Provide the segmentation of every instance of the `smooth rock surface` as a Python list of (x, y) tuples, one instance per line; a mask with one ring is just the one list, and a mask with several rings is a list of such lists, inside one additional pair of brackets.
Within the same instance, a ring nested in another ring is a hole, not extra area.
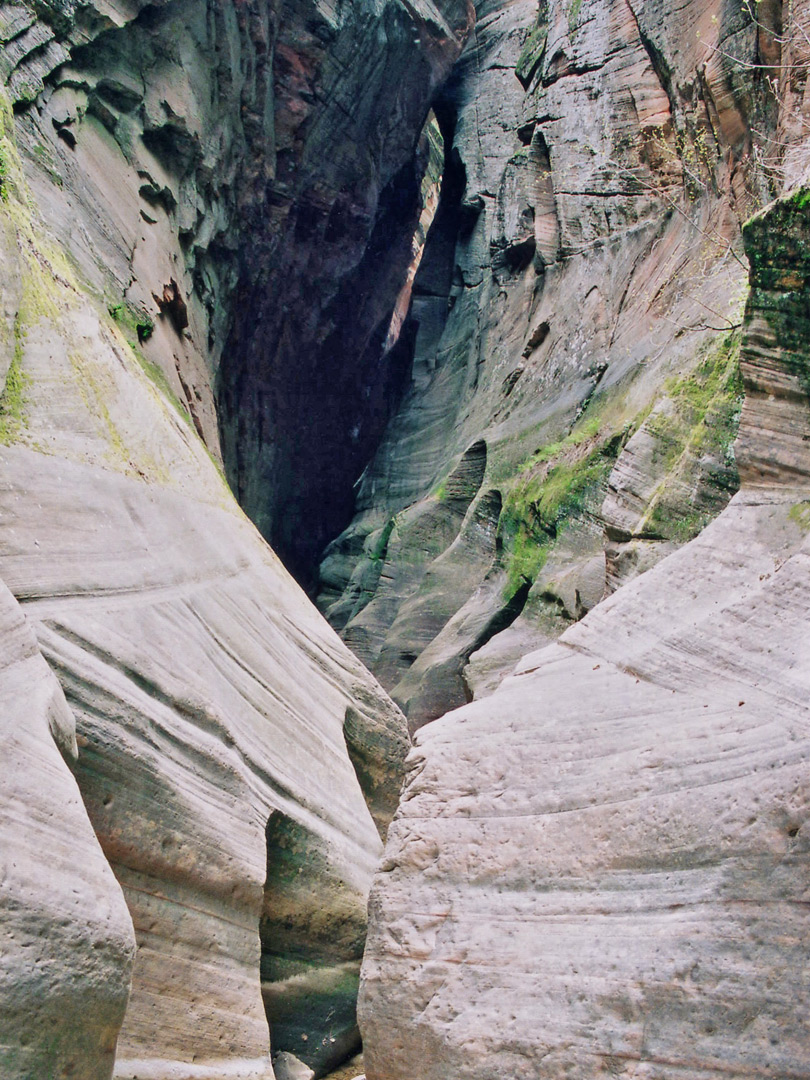
[(614, 595), (557, 643), (526, 659), (492, 696), (425, 727), (410, 760), (411, 778), (375, 886), (361, 997), (367, 1075), (373, 1080), (408, 1078), (416, 1054), (424, 1078), (508, 1076), (525, 1078), (630, 1074), (669, 1077), (810, 1075), (806, 1041), (805, 910), (810, 888), (807, 828), (808, 711), (807, 536), (790, 515), (801, 494), (738, 494), (731, 507), (693, 543)]
[[(131, 995), (121, 1031), (114, 1075), (121, 1080), (271, 1080), (270, 1049), (292, 1052), (320, 1076), (359, 1047), (355, 1003), (370, 878), (381, 850), (380, 833), (393, 811), (408, 740), (403, 718), (307, 600), (237, 505), (200, 435), (200, 429), (119, 320), (55, 244), (10, 142), (3, 143), (9, 167), (0, 216), (16, 240), (1, 274), (22, 285), (12, 296), (15, 347), (0, 405), (0, 575), (18, 601), (73, 710), (80, 752), (76, 776), (94, 830), (123, 890), (138, 940)], [(127, 991), (120, 961), (100, 1002), (92, 984), (82, 999), (83, 938), (59, 961), (77, 973), (75, 1009), (98, 1013), (98, 1025), (76, 1021), (76, 1038), (87, 1039), (87, 1061), (103, 1056), (108, 1073)], [(169, 371), (171, 326), (152, 343)], [(30, 919), (46, 933), (54, 912), (32, 906)], [(54, 890), (71, 889), (71, 873), (57, 870)], [(15, 1063), (8, 1080), (29, 1080), (24, 1064)], [(18, 968), (9, 993), (24, 992), (26, 983)], [(352, 764), (344, 725), (363, 770)], [(363, 797), (368, 788), (377, 824)]]
[(58, 683), (41, 654), (22, 610), (4, 585), (0, 584), (0, 803), (4, 831), (0, 849), (0, 1073), (3, 1077), (106, 1080), (112, 1075), (117, 1037), (127, 1004), (135, 945), (132, 923), (123, 896), (98, 843), (67, 762), (75, 762), (77, 751), (74, 719)]

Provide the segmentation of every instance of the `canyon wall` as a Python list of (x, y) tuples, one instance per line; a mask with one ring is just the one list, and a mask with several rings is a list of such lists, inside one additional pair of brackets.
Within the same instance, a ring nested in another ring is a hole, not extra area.
[(353, 524), (328, 548), (321, 568), (320, 607), (404, 709), (413, 728), (493, 689), (524, 652), (556, 637), (612, 590), (694, 536), (724, 507), (739, 484), (732, 450), (742, 398), (737, 354), (747, 272), (739, 233), (742, 222), (780, 188), (776, 93), (768, 80), (781, 62), (779, 5), (750, 6), (740, 0), (672, 5), (615, 0), (578, 2), (479, 3), (475, 30), (436, 105), (447, 149), (442, 198), (416, 280), (409, 329), (414, 341), (411, 383), (376, 455), (362, 477)]
[[(369, 883), (398, 797), (408, 739), (402, 716), (315, 610), (237, 504), (222, 474), (221, 427), (227, 470), (260, 524), (272, 518), (245, 494), (224, 399), (237, 388), (248, 473), (273, 451), (258, 416), (262, 378), (237, 346), (251, 328), (261, 342), (262, 305), (284, 304), (283, 286), (300, 305), (301, 277), (291, 273), (291, 250), (302, 251), (307, 189), (322, 207), (356, 189), (364, 194), (358, 213), (340, 203), (331, 241), (314, 238), (300, 275), (320, 251), (332, 265), (333, 294), (367, 264), (369, 245), (388, 213), (380, 194), (405, 167), (401, 252), (372, 304), (390, 313), (409, 270), (428, 145), (417, 146), (431, 96), (459, 49), (468, 16), (466, 6), (360, 6), (106, 2), (0, 5), (3, 93), (0, 138), (0, 227), (2, 306), (0, 429), (0, 576), (10, 591), (4, 694), (4, 799), (10, 810), (3, 868), (4, 981), (3, 1076), (26, 1078), (77, 1075), (162, 1080), (272, 1077), (270, 1045), (322, 1075), (359, 1047), (355, 1007)], [(392, 55), (401, 68), (401, 116), (392, 116), (380, 89)], [(72, 780), (46, 730), (48, 718), (63, 749), (75, 724), (78, 756)], [(355, 92), (368, 94), (359, 128), (346, 131), (346, 103)], [(282, 452), (301, 463), (301, 446), (285, 441)], [(263, 506), (279, 508), (276, 490), (265, 490)], [(311, 332), (317, 338), (325, 324), (314, 312)], [(271, 356), (256, 356), (278, 378)], [(340, 130), (340, 151), (325, 149)]]
[[(361, 1003), (368, 1079), (572, 1075), (807, 1075), (801, 947), (805, 876), (807, 456), (807, 3), (631, 0), (429, 0), (347, 3), (322, 0), (41, 0), (0, 5), (0, 600), (3, 779), (1, 1066), (14, 1080), (85, 1075), (95, 1080), (271, 1080), (275, 1068), (323, 1075), (360, 1046), (355, 1006), (370, 884), (406, 770), (407, 722), (363, 663), (403, 707), (411, 732), (472, 698), (481, 699), (425, 728), (407, 764), (409, 783), (376, 881)], [(782, 189), (793, 191), (745, 228), (741, 224)], [(304, 597), (317, 578), (324, 621)]]
[[(806, 8), (794, 8), (781, 30), (782, 68), (770, 70), (784, 139), (765, 171), (790, 191), (749, 221), (742, 232), (751, 279), (740, 346), (745, 399), (733, 455), (742, 489), (697, 538), (622, 586), (553, 643), (526, 653), (493, 693), (431, 723), (417, 735), (403, 798), (372, 893), (370, 933), (360, 992), (369, 1080), (392, 1080), (410, 1075), (417, 1059), (422, 1077), (487, 1077), (496, 1072), (519, 1078), (619, 1076), (810, 1076), (806, 1034), (807, 994), (801, 943), (809, 882), (807, 853), (808, 501), (810, 482), (807, 320), (810, 225), (805, 144)], [(617, 458), (605, 502), (608, 586), (621, 567), (614, 545), (633, 541), (629, 522), (651, 518), (639, 496), (655, 476), (649, 442), (658, 405)]]
[(409, 779), (373, 892), (361, 1001), (368, 1080), (411, 1077), (415, 1059), (424, 1078), (645, 1076), (654, 1078), (810, 1076), (804, 946), (808, 889), (808, 761), (810, 421), (807, 387), (810, 226), (807, 189), (801, 188), (752, 221), (744, 232), (753, 275), (742, 349), (746, 399), (737, 451), (743, 489), (699, 537), (608, 598), (555, 643), (526, 656), (493, 695), (449, 714), (422, 730), (409, 760)]
[(0, 745), (3, 763), (0, 790), (3, 824), (2, 854), (0, 858), (0, 910), (3, 930), (2, 965), (0, 972), (0, 1070), (4, 1077), (59, 1077), (73, 1075), (102, 1080), (111, 1074), (118, 1031), (126, 1008), (135, 945), (132, 924), (123, 896), (90, 825), (76, 782), (66, 763), (77, 759), (75, 723), (58, 683), (41, 654), (24, 614), (4, 585), (0, 589)]

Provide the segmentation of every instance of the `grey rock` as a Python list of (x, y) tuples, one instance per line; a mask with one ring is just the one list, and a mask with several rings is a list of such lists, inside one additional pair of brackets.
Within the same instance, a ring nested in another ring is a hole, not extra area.
[[(15, 228), (9, 264), (3, 266), (16, 329), (17, 416), (3, 415), (0, 479), (0, 573), (16, 598), (71, 706), (80, 752), (75, 774), (89, 820), (126, 898), (138, 945), (131, 994), (118, 1041), (115, 1077), (184, 1080), (232, 1075), (257, 1080), (273, 1077), (269, 1050), (288, 1050), (321, 1074), (358, 1048), (355, 1001), (365, 931), (367, 888), (396, 799), (408, 739), (403, 717), (309, 603), (240, 509), (203, 443), (196, 419), (172, 395), (152, 355), (168, 370), (184, 347), (173, 326), (157, 323), (145, 356), (138, 351), (132, 307), (111, 311), (54, 243), (47, 216), (34, 212), (35, 193), (42, 190), (52, 212), (66, 191), (48, 191), (40, 174), (32, 192), (15, 166), (4, 208)], [(78, 895), (76, 940), (57, 938), (66, 982), (76, 986), (62, 1018), (51, 1012), (53, 1054), (83, 1039), (89, 1077), (109, 1076), (126, 998), (130, 956), (102, 950), (109, 989), (98, 990), (84, 946), (94, 938), (94, 883)], [(95, 222), (81, 214), (88, 236), (117, 216), (129, 229), (138, 216), (138, 195), (103, 128), (97, 125), (81, 132), (74, 149), (106, 210)], [(172, 278), (170, 258), (155, 245), (151, 259), (132, 261), (139, 289)], [(23, 966), (14, 961), (8, 992), (20, 1007), (35, 998)], [(38, 935), (58, 915), (33, 903), (26, 918)], [(55, 869), (54, 895), (72, 889), (72, 869)], [(32, 1076), (18, 1056), (5, 1069), (11, 1080)], [(190, 305), (192, 333), (201, 325)], [(173, 371), (183, 390), (183, 365)]]
[(96, 839), (68, 762), (73, 765), (77, 756), (75, 722), (59, 685), (42, 656), (25, 615), (6, 587), (0, 583), (0, 803), (3, 831), (0, 864), (0, 1073), (10, 1078), (80, 1075), (91, 1080), (110, 1080), (114, 1061), (116, 1041), (127, 1004), (135, 945), (131, 920), (121, 891)]
[(287, 1052), (283, 1052), (273, 1057), (273, 1064), (276, 1080), (312, 1080), (315, 1073), (293, 1055)]
[(808, 766), (808, 556), (810, 552), (810, 403), (796, 390), (806, 368), (807, 221), (801, 192), (778, 201), (745, 228), (752, 269), (743, 351), (746, 398), (738, 444), (743, 489), (697, 538), (612, 594), (554, 643), (525, 656), (494, 693), (423, 728), (409, 759), (410, 775), (371, 898), (371, 923), (360, 996), (367, 1074), (374, 1080), (405, 1080), (418, 1052), (424, 1078), (591, 1077), (602, 1071), (639, 1071), (662, 1078), (771, 1070), (805, 1076), (810, 1070), (805, 1030), (808, 1001), (803, 972), (801, 909), (808, 891), (808, 799), (803, 780)]
[[(686, 541), (723, 509), (736, 488), (735, 465), (722, 448), (699, 446), (703, 420), (677, 404), (684, 445), (676, 463), (664, 461), (673, 448), (654, 428), (672, 381), (697, 379), (708, 354), (740, 320), (746, 282), (740, 225), (768, 194), (769, 175), (751, 154), (745, 133), (755, 127), (767, 145), (776, 130), (777, 116), (748, 81), (761, 44), (745, 5), (678, 5), (599, 2), (579, 5), (552, 0), (547, 3), (478, 4), (476, 24), (437, 107), (452, 133), (444, 190), (414, 284), (411, 317), (414, 346), (411, 382), (359, 487), (353, 522), (327, 550), (323, 606), (344, 638), (419, 721), (460, 703), (458, 678), (447, 680), (431, 658), (438, 653), (463, 671), (471, 640), (458, 638), (454, 661), (443, 629), (472, 602), (485, 574), (459, 575), (450, 587), (440, 567), (456, 533), (434, 550), (403, 530), (372, 568), (369, 549), (355, 541), (388, 521), (419, 521), (462, 453), (483, 439), (488, 461), (480, 492), (500, 494), (499, 565), (514, 586), (523, 574), (542, 592), (540, 563), (567, 551), (571, 556), (567, 612), (584, 614), (600, 595)], [(617, 471), (562, 508), (549, 539), (531, 509), (542, 496), (537, 457), (548, 462), (548, 491), (571, 469), (586, 471), (587, 450), (615, 453)], [(611, 494), (605, 509), (609, 555), (601, 592), (592, 585), (593, 566), (606, 545), (600, 533), (603, 496)], [(529, 610), (522, 626), (542, 644), (552, 628)], [(421, 711), (407, 681), (423, 685), (432, 707)], [(517, 653), (493, 644), (490, 656), (503, 655), (506, 675)], [(528, 480), (537, 496), (519, 501)], [(558, 618), (554, 637), (569, 624)]]

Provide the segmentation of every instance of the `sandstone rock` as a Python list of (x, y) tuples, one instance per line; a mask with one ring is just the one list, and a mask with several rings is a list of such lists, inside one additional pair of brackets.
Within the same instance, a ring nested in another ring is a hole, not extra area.
[[(456, 532), (433, 549), (403, 529), (383, 550), (361, 542), (389, 521), (414, 522), (430, 512), (442, 481), (467, 449), (483, 439), (488, 450), (479, 498), (501, 496), (498, 563), (514, 585), (522, 576), (539, 585), (543, 558), (551, 558), (570, 530), (577, 534), (569, 593), (593, 591), (588, 576), (603, 547), (599, 518), (607, 481), (580, 500), (562, 500), (554, 536), (541, 537), (533, 509), (544, 485), (537, 466), (545, 461), (558, 489), (565, 469), (575, 487), (594, 463), (574, 448), (616, 452), (615, 491), (606, 510), (610, 548), (605, 587), (612, 587), (686, 541), (722, 509), (735, 489), (734, 463), (726, 456), (739, 410), (733, 408), (724, 447), (710, 446), (714, 412), (707, 423), (683, 393), (670, 417), (662, 403), (675, 385), (700, 384), (707, 357), (739, 323), (746, 284), (739, 227), (765, 196), (773, 175), (760, 166), (777, 126), (773, 102), (750, 83), (751, 67), (767, 44), (744, 4), (599, 2), (582, 5), (552, 0), (542, 3), (479, 3), (476, 27), (435, 107), (444, 127), (447, 152), (442, 196), (414, 285), (410, 324), (414, 345), (410, 385), (358, 489), (354, 522), (327, 550), (323, 607), (345, 639), (419, 722), (460, 704), (464, 690), (457, 675), (469, 660), (470, 636), (449, 640), (450, 626), (475, 599), (493, 563), (450, 581), (442, 571)], [(527, 611), (521, 627), (542, 644), (551, 626)], [(491, 657), (502, 656), (506, 675), (517, 653), (490, 642)], [(514, 496), (529, 478), (536, 491), (518, 507)], [(670, 423), (682, 431), (676, 460)], [(617, 502), (632, 501), (631, 522)], [(726, 403), (735, 396), (729, 370)]]
[[(8, 198), (0, 212), (14, 227), (13, 262), (1, 272), (23, 282), (14, 314), (17, 345), (0, 410), (0, 573), (17, 599), (73, 710), (81, 752), (75, 774), (90, 821), (125, 895), (138, 940), (131, 995), (119, 1040), (114, 1075), (121, 1080), (209, 1080), (228, 1075), (257, 1080), (273, 1077), (269, 1049), (292, 1052), (320, 1076), (358, 1047), (355, 999), (366, 921), (366, 897), (383, 830), (393, 810), (407, 739), (403, 718), (309, 603), (236, 504), (189, 415), (152, 364), (126, 338), (133, 327), (100, 300), (53, 243), (13, 156)], [(107, 1076), (126, 995), (127, 959), (103, 939), (110, 988), (85, 997), (101, 1031), (64, 1006), (64, 1032), (57, 1011), (54, 1048), (88, 1038), (88, 1077), (100, 1044)], [(93, 880), (89, 879), (75, 956), (94, 935)], [(8, 994), (29, 1001), (24, 971), (16, 964)], [(73, 887), (72, 871), (57, 865), (54, 896)], [(171, 327), (147, 342), (165, 361)], [(38, 931), (54, 914), (33, 903), (30, 919)], [(14, 1060), (9, 1080), (33, 1075)], [(377, 827), (364, 801), (363, 786), (370, 791)], [(123, 187), (124, 212), (133, 192)]]
[(367, 1075), (377, 1080), (408, 1076), (417, 1051), (424, 1077), (595, 1076), (612, 1060), (648, 1070), (656, 1076), (738, 1074), (752, 1068), (807, 1072), (799, 908), (808, 888), (805, 831), (807, 807), (801, 784), (810, 751), (804, 732), (807, 666), (802, 657), (807, 605), (800, 583), (808, 543), (789, 518), (795, 494), (743, 497), (695, 542), (619, 592), (557, 644), (531, 657), (493, 696), (424, 728), (411, 761), (412, 775), (376, 886), (361, 1000)]
[(314, 1072), (293, 1055), (285, 1051), (273, 1057), (273, 1064), (276, 1080), (312, 1080)]
[(10, 1078), (83, 1076), (90, 1080), (110, 1080), (117, 1038), (127, 1004), (135, 942), (124, 898), (95, 837), (75, 781), (65, 761), (75, 762), (77, 751), (74, 720), (57, 681), (46, 664), (21, 609), (4, 585), (0, 585), (0, 736), (2, 766), (0, 801), (4, 826), (0, 862), (0, 928), (2, 932), (0, 975), (0, 1073)]
[(363, 1064), (363, 1055), (360, 1054), (346, 1063), (328, 1077), (327, 1080), (365, 1080), (362, 1074)]
[(606, 535), (606, 592), (611, 592), (634, 575), (645, 572), (678, 545), (692, 538), (721, 511), (740, 484), (733, 446), (741, 416), (743, 398), (738, 339), (731, 335), (712, 345), (698, 367), (685, 378), (672, 382), (663, 398), (622, 450), (609, 480), (608, 493), (602, 508)]
[[(310, 583), (313, 560), (350, 517), (352, 486), (366, 463), (401, 389), (403, 362), (390, 319), (415, 267), (412, 241), (422, 212), (435, 200), (434, 186), (421, 187), (428, 155), (418, 146), (431, 98), (446, 76), (472, 22), (468, 0), (336, 5), (299, 0), (225, 0), (209, 9), (190, 0), (179, 3), (38, 4), (35, 15), (7, 4), (0, 30), (5, 39), (0, 78), (17, 107), (35, 189), (50, 228), (112, 308), (147, 313), (156, 325), (145, 354), (163, 373), (216, 457), (221, 431), (227, 471), (241, 502), (303, 580)], [(171, 281), (187, 310), (155, 319)], [(319, 439), (308, 437), (318, 409)]]
[(745, 230), (753, 277), (742, 356), (747, 396), (738, 446), (743, 489), (698, 537), (613, 594), (553, 644), (525, 656), (494, 694), (440, 719), (420, 732), (409, 760), (410, 776), (371, 897), (372, 922), (360, 993), (366, 1067), (371, 1080), (409, 1077), (417, 1054), (423, 1077), (592, 1077), (603, 1073), (671, 1077), (810, 1072), (804, 1028), (808, 1001), (803, 972), (801, 912), (808, 896), (807, 706), (810, 672), (808, 649), (808, 443), (810, 404), (798, 386), (808, 350), (801, 331), (808, 292), (803, 270), (808, 221), (801, 192), (776, 203)]
[(595, 1075), (606, 1059), (641, 1063), (660, 1077), (764, 1068), (776, 1059), (784, 1071), (807, 1071), (797, 903), (808, 888), (803, 835), (807, 809), (800, 782), (810, 751), (804, 734), (807, 665), (803, 657), (807, 604), (801, 583), (808, 541), (791, 519), (798, 493), (738, 495), (731, 508), (695, 542), (619, 592), (555, 645), (529, 657), (493, 696), (424, 728), (411, 760), (412, 775), (374, 892), (372, 927), (361, 998), (368, 1075), (378, 1080), (408, 1076), (418, 1046), (424, 1077)]
[[(345, 748), (342, 717), (349, 706), (360, 719), (372, 712), (373, 690), (355, 663), (325, 633), (251, 528), (234, 515), (94, 468), (11, 448), (3, 454), (2, 498), (5, 522), (0, 561), (73, 705), (84, 747), (77, 775), (96, 833), (122, 884), (134, 920), (139, 945), (131, 1001), (121, 1035), (116, 1075), (122, 1078), (170, 1069), (166, 1063), (240, 1061), (246, 1075), (265, 1075), (257, 1063), (267, 1043), (267, 1025), (259, 993), (261, 918), (265, 993), (275, 1044), (280, 1050), (289, 1036), (287, 1008), (279, 1012), (277, 983), (296, 976), (308, 998), (318, 987), (321, 998), (295, 1014), (294, 1028), (311, 1043), (296, 1051), (322, 1069), (350, 1049), (355, 1035), (354, 994), (365, 929), (365, 893), (380, 845)], [(297, 836), (295, 878), (288, 887), (268, 828), (278, 821)], [(306, 926), (308, 952), (301, 968), (295, 925), (277, 910), (280, 889)], [(380, 717), (375, 738), (384, 753), (386, 733)], [(69, 519), (65, 513), (65, 492), (76, 501)], [(333, 968), (343, 974), (337, 986), (328, 974)]]

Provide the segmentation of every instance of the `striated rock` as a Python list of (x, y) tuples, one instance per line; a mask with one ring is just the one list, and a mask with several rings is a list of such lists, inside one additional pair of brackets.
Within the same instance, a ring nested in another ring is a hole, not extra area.
[(800, 584), (807, 558), (807, 540), (789, 518), (794, 495), (744, 496), (695, 542), (616, 594), (558, 644), (528, 658), (492, 697), (438, 721), (421, 732), (411, 763), (412, 776), (375, 890), (361, 1001), (367, 1075), (375, 1080), (408, 1076), (417, 1052), (423, 1076), (591, 1077), (609, 1069), (645, 1068), (657, 1076), (763, 1073), (770, 1067), (804, 1076), (808, 1070), (800, 908), (807, 897), (807, 803), (801, 784), (810, 751), (805, 735), (807, 666), (798, 643), (806, 637), (807, 599)]
[(507, 1075), (518, 1078), (639, 1074), (657, 1078), (810, 1074), (805, 1028), (808, 1000), (803, 971), (803, 912), (808, 899), (807, 700), (810, 686), (808, 564), (810, 401), (800, 382), (808, 346), (801, 330), (808, 297), (802, 254), (810, 228), (802, 192), (779, 201), (745, 229), (753, 280), (742, 353), (747, 396), (738, 446), (743, 489), (696, 539), (614, 593), (554, 643), (525, 657), (492, 696), (443, 717), (420, 732), (409, 760), (410, 775), (371, 898), (371, 928), (360, 993), (366, 1068), (370, 1080), (410, 1077), (416, 1056), (424, 1080)]
[(749, 221), (745, 230), (746, 249), (751, 263), (751, 294), (748, 307), (748, 323), (742, 369), (746, 390), (742, 429), (738, 449), (741, 476), (752, 485), (786, 480), (797, 485), (806, 485), (810, 466), (810, 450), (806, 420), (810, 381), (810, 361), (807, 350), (808, 314), (807, 299), (810, 288), (810, 248), (808, 244), (808, 216), (810, 209), (808, 189), (801, 187)]
[(430, 159), (429, 138), (421, 139), (432, 96), (445, 79), (470, 27), (472, 12), (467, 0), (335, 5), (305, 0), (225, 0), (215, 3), (95, 3), (37, 4), (36, 14), (5, 4), (0, 29), (5, 41), (0, 77), (17, 110), (32, 180), (50, 228), (123, 323), (155, 323), (146, 358), (158, 365), (215, 456), (221, 454), (240, 501), (300, 578), (309, 584), (315, 559), (351, 516), (352, 488), (376, 444), (402, 387), (403, 358), (387, 330), (413, 269), (413, 233), (434, 195), (422, 182)]
[(117, 1038), (127, 1003), (134, 950), (132, 925), (123, 897), (92, 830), (75, 781), (65, 762), (75, 762), (77, 751), (74, 719), (20, 608), (4, 585), (0, 585), (0, 741), (2, 756), (0, 796), (4, 826), (0, 870), (0, 1071), (5, 1078), (64, 1077), (81, 1075), (89, 1080), (110, 1080)]
[[(730, 450), (739, 416), (736, 359), (721, 342), (739, 326), (746, 283), (740, 225), (770, 194), (777, 175), (766, 163), (778, 123), (777, 104), (755, 66), (766, 52), (779, 62), (776, 24), (760, 23), (742, 0), (667, 4), (601, 0), (586, 5), (557, 1), (507, 3), (479, 2), (475, 29), (434, 107), (445, 135), (446, 159), (441, 198), (414, 284), (410, 318), (402, 330), (413, 342), (410, 384), (358, 489), (354, 521), (325, 551), (320, 605), (336, 628), (401, 703), (414, 727), (462, 703), (472, 686), (490, 690), (524, 650), (556, 636), (611, 589), (689, 539), (727, 504), (738, 483)], [(487, 449), (486, 469), (461, 527), (426, 544), (422, 528), (463, 454), (483, 441)], [(494, 551), (449, 580), (450, 549), (496, 496), (502, 501)], [(603, 549), (602, 502), (610, 494), (605, 513), (610, 551), (601, 588), (593, 588), (593, 568)], [(501, 642), (454, 629), (481, 602), (474, 626), (494, 625)], [(486, 679), (474, 674), (480, 650), (489, 649)], [(499, 575), (507, 586), (490, 588)]]
[(218, 402), (227, 474), (243, 506), (301, 581), (311, 587), (322, 549), (351, 519), (355, 487), (398, 401), (407, 372), (409, 334), (391, 346), (390, 323), (413, 266), (413, 239), (430, 193), (421, 187), (429, 159), (417, 148), (432, 99), (445, 80), (471, 28), (473, 13), (470, 0), (384, 0), (383, 4), (280, 5), (275, 46), (274, 175), (265, 195), (251, 210), (239, 286), (240, 300), (218, 382)]
[(623, 449), (608, 480), (608, 493), (601, 510), (606, 528), (606, 592), (611, 592), (627, 580), (647, 570), (676, 547), (692, 538), (721, 511), (740, 484), (733, 444), (739, 425), (743, 401), (742, 380), (739, 370), (739, 342), (733, 334), (713, 344), (692, 374), (667, 386), (667, 392)]
[[(21, 283), (13, 313), (15, 345), (0, 403), (0, 575), (18, 601), (73, 710), (80, 753), (75, 773), (90, 822), (124, 893), (138, 941), (130, 996), (119, 1039), (114, 1076), (121, 1080), (271, 1079), (270, 1051), (287, 1052), (321, 1076), (359, 1047), (354, 1001), (366, 926), (366, 898), (383, 831), (394, 809), (408, 738), (402, 716), (313, 608), (238, 507), (188, 412), (172, 394), (159, 367), (137, 348), (133, 308), (121, 311), (96, 295), (54, 243), (25, 182), (15, 147), (7, 142), (7, 196), (0, 213), (15, 242), (2, 276)], [(76, 1010), (91, 1009), (94, 1019), (77, 1021), (67, 1000), (53, 1046), (87, 1039), (87, 1070), (98, 1057), (108, 1077), (130, 971), (111, 915), (107, 938), (94, 928), (94, 885), (89, 877), (77, 934), (59, 944), (66, 982), (76, 979)], [(157, 351), (166, 369), (178, 328), (158, 326), (143, 344)], [(17, 964), (7, 993), (28, 1002), (31, 983)], [(73, 886), (74, 863), (54, 872), (56, 902)], [(98, 969), (91, 968), (81, 950), (95, 935), (104, 941)], [(32, 901), (29, 918), (37, 934), (56, 915)], [(111, 985), (81, 996), (82, 982), (99, 970)], [(34, 1075), (14, 1060), (8, 1080)], [(363, 788), (370, 792), (375, 819), (365, 803)], [(122, 188), (124, 210), (133, 191)]]

